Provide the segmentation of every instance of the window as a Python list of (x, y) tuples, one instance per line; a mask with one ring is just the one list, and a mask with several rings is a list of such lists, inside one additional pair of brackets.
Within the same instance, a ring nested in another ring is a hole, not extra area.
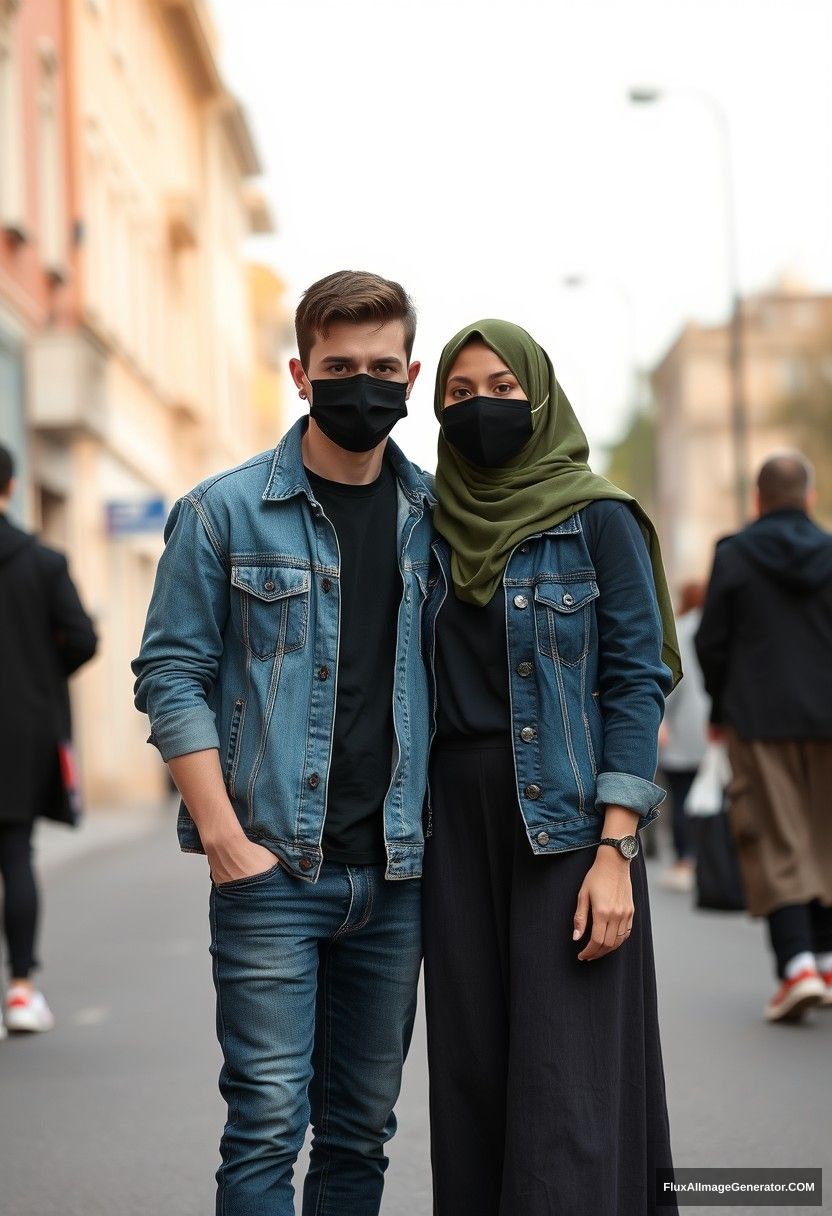
[(40, 45), (40, 77), (38, 95), (37, 132), (39, 224), (41, 259), (46, 271), (56, 278), (64, 278), (66, 262), (66, 216), (64, 202), (63, 152), (58, 104), (59, 66), (56, 51), (51, 41), (44, 39)]
[(25, 238), (25, 194), (21, 102), (20, 56), (18, 22), (19, 0), (0, 0), (0, 225)]

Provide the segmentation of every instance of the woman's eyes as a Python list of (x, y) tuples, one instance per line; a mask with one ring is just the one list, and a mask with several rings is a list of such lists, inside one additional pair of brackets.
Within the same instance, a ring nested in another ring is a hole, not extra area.
[[(495, 386), (490, 394), (483, 394), (486, 396), (508, 396), (516, 387), (516, 385), (508, 382), (504, 382)], [(461, 387), (451, 390), (450, 399), (454, 401), (460, 401), (472, 395), (469, 389)]]

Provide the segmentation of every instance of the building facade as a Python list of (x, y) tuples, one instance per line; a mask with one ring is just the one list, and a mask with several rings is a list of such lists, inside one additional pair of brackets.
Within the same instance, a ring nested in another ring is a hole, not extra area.
[[(650, 376), (656, 403), (656, 514), (671, 586), (709, 575), (715, 539), (738, 527), (731, 422), (731, 393), (728, 327), (687, 324)], [(752, 481), (764, 459), (779, 447), (799, 447), (819, 463), (818, 471), (825, 491), (832, 474), (822, 451), (824, 433), (831, 434), (822, 417), (832, 418), (832, 297), (812, 294), (798, 284), (785, 281), (774, 290), (750, 298), (742, 303), (744, 393), (748, 420), (748, 468)], [(821, 515), (828, 511), (825, 494), (821, 501)]]
[[(25, 452), (24, 521), (70, 556), (71, 569), (102, 637), (99, 655), (74, 681), (74, 710), (85, 789), (92, 805), (146, 800), (162, 792), (167, 775), (146, 740), (146, 723), (133, 709), (130, 659), (136, 654), (162, 542), (161, 525), (173, 499), (209, 473), (233, 465), (256, 450), (251, 402), (253, 362), (245, 238), (270, 226), (267, 210), (250, 189), (260, 167), (246, 118), (220, 77), (210, 17), (200, 0), (65, 0), (55, 8), (63, 39), (53, 36), (53, 90), (62, 188), (54, 188), (55, 167), (40, 187), (62, 204), (54, 233), (42, 229), (38, 273), (51, 294), (24, 336), (24, 424), (12, 441)], [(26, 67), (33, 50), (20, 39), (21, 78), (46, 68)], [(14, 122), (28, 148), (32, 114)], [(30, 9), (42, 13), (49, 5), (21, 5), (21, 24)], [(43, 35), (36, 42), (37, 63), (45, 63)], [(41, 221), (50, 210), (40, 203)]]

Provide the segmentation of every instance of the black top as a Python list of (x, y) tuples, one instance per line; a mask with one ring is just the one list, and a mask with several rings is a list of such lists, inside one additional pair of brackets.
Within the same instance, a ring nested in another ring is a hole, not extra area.
[(368, 486), (334, 483), (306, 470), (311, 488), (337, 533), (341, 562), (340, 589), (340, 632), (335, 721), (326, 817), (322, 842), (324, 859), (349, 864), (373, 864), (385, 862), (383, 803), (391, 780), (394, 739), (392, 704), (398, 610), (403, 588), (397, 557), (397, 483), (391, 465), (385, 460), (379, 478)]
[(57, 744), (70, 738), (71, 722), (67, 677), (94, 655), (97, 643), (95, 626), (83, 607), (68, 570), (66, 558), (12, 524), (6, 516), (0, 513), (0, 747), (0, 770), (3, 774), (3, 794), (0, 800), (0, 824), (25, 823), (40, 815), (67, 822), (74, 821), (67, 807), (58, 764)]
[(459, 600), (452, 583), (436, 618), (436, 644), (435, 665), (437, 696), (437, 741), (442, 742), (471, 735), (504, 737), (511, 744), (511, 723), (506, 631), (505, 592), (501, 582), (489, 603), (481, 607)]
[(832, 739), (832, 708), (829, 691), (832, 686), (832, 535), (813, 522), (803, 510), (785, 509), (772, 511), (717, 544), (708, 591), (695, 641), (708, 695), (712, 698), (712, 723), (730, 723), (742, 739)]

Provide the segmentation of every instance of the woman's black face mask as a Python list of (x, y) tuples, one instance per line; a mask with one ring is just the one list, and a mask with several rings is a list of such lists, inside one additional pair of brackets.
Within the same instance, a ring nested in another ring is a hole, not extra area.
[(532, 413), (529, 401), (489, 397), (472, 397), (446, 407), (442, 414), (442, 428), (446, 439), (469, 463), (488, 468), (499, 467), (521, 451), (533, 434)]
[(326, 436), (340, 447), (353, 452), (367, 452), (378, 446), (389, 434), (396, 422), (407, 415), (406, 396), (409, 384), (376, 378), (364, 373), (349, 377), (311, 380), (313, 399), (310, 415)]

